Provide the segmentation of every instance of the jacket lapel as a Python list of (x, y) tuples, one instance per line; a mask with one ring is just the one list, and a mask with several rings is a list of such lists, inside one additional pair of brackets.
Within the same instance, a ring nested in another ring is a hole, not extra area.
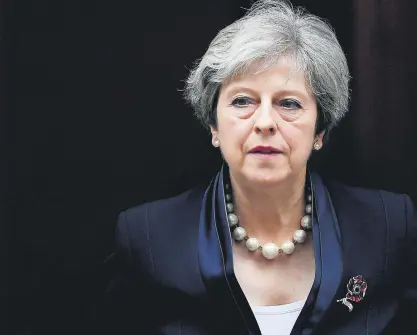
[(233, 269), (233, 254), (230, 234), (226, 218), (224, 193), (223, 184), (223, 168), (212, 182), (208, 188), (203, 198), (200, 217), (199, 246), (199, 263), (201, 276), (206, 288), (206, 294), (210, 308), (213, 315), (211, 327), (213, 327), (216, 334), (240, 335), (247, 334), (260, 334), (256, 321), (248, 306), (243, 293), (238, 286)]
[[(337, 329), (337, 335), (350, 334), (356, 329), (368, 329), (370, 305), (370, 297), (375, 291), (381, 271), (384, 267), (386, 249), (385, 244), (387, 240), (387, 229), (383, 203), (376, 196), (377, 192), (369, 190), (364, 190), (353, 192), (346, 187), (336, 182), (325, 183), (330, 195), (340, 231), (343, 243), (343, 251), (342, 255), (343, 271), (340, 286), (337, 291), (337, 295), (329, 303), (328, 310), (323, 317), (326, 321), (318, 325), (317, 334), (326, 333), (331, 329)], [(352, 312), (337, 300), (345, 298), (347, 291), (347, 285), (350, 279), (359, 275), (363, 276), (368, 285), (365, 297), (362, 301), (353, 304)]]
[[(291, 333), (304, 335), (325, 333), (331, 329), (338, 329), (338, 334), (349, 334), (348, 329), (343, 333), (343, 327), (348, 324), (351, 332), (352, 317), (360, 323), (367, 323), (366, 314), (359, 311), (368, 308), (367, 299), (355, 304), (353, 312), (336, 300), (344, 298), (347, 292), (346, 286), (350, 278), (361, 274), (368, 282), (368, 293), (373, 287), (372, 279), (380, 268), (381, 247), (369, 244), (370, 237), (376, 233), (382, 236), (373, 236), (372, 241), (384, 241), (385, 229), (374, 230), (372, 222), (384, 222), (383, 210), (371, 211), (366, 208), (341, 185), (332, 183), (324, 184), (318, 174), (312, 172), (310, 176), (312, 185), (315, 214), (313, 218), (313, 236), (316, 267), (315, 279), (306, 303)], [(199, 263), (202, 279), (206, 287), (208, 299), (217, 318), (218, 328), (231, 334), (259, 334), (259, 328), (233, 273), (233, 257), (230, 234), (226, 222), (224, 205), (223, 168), (206, 191), (201, 208), (199, 240)]]
[(301, 334), (305, 335), (312, 334), (325, 317), (327, 312), (332, 304), (335, 300), (340, 286), (343, 270), (343, 262), (341, 236), (337, 217), (332, 203), (326, 188), (318, 174), (312, 172), (310, 174), (315, 212), (313, 216), (313, 237), (316, 267), (316, 273), (314, 283), (305, 305), (293, 329), (292, 334)]

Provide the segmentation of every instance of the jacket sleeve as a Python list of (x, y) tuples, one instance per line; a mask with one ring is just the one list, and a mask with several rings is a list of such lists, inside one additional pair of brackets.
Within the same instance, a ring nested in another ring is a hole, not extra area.
[(383, 334), (408, 334), (410, 330), (415, 328), (415, 321), (417, 317), (417, 214), (409, 196), (404, 195), (403, 201), (399, 202), (399, 206), (401, 202), (404, 207), (406, 226), (405, 238), (398, 242), (401, 244), (398, 247), (402, 250), (401, 257), (401, 262), (397, 280), (402, 292), (399, 301), (398, 311), (395, 317), (390, 323), (388, 327)]
[(409, 329), (414, 329), (415, 321), (417, 317), (417, 213), (409, 196), (405, 196), (405, 204), (407, 221), (406, 260), (407, 260), (406, 279), (407, 284), (405, 288), (403, 300), (404, 299), (403, 313), (405, 313), (407, 324), (414, 327)]
[(415, 329), (415, 321), (417, 317), (417, 214), (410, 198), (405, 195), (403, 205), (405, 202), (406, 232), (405, 240), (399, 243), (404, 243), (402, 257), (401, 267), (402, 267), (399, 280), (403, 286), (402, 295), (399, 301), (399, 309), (397, 314), (386, 333), (383, 334), (406, 334), (410, 332), (410, 329)]
[[(101, 320), (101, 334), (116, 334), (120, 335), (135, 334), (151, 334), (147, 329), (146, 300), (146, 292), (141, 285), (140, 274), (133, 260), (129, 231), (128, 212), (124, 211), (119, 214), (115, 234), (115, 250), (112, 257), (110, 268), (110, 280), (104, 295), (103, 308)], [(141, 224), (142, 218), (139, 216), (135, 215), (135, 224)], [(137, 214), (143, 214), (144, 211), (140, 209)]]

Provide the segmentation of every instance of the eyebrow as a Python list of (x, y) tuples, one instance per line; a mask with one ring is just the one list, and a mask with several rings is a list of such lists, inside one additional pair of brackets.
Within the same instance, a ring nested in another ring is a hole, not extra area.
[[(226, 96), (229, 97), (239, 92), (244, 92), (252, 94), (258, 94), (258, 92), (257, 91), (245, 86), (237, 86), (233, 87), (233, 86), (226, 92)], [(275, 94), (286, 95), (293, 95), (298, 96), (303, 99), (306, 100), (310, 97), (306, 95), (306, 94), (298, 90), (292, 89), (285, 89), (281, 90), (277, 90), (276, 89)]]
[(256, 94), (256, 91), (250, 88), (243, 86), (232, 86), (232, 88), (231, 88), (226, 91), (226, 95), (229, 96), (233, 95), (239, 92), (245, 92), (253, 94)]

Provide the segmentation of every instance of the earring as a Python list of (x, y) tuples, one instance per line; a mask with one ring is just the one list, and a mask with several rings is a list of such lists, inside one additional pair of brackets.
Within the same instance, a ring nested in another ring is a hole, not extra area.
[(321, 147), (318, 141), (317, 140), (314, 144), (314, 149), (316, 150), (320, 150)]
[(217, 139), (213, 141), (213, 146), (215, 147), (219, 147), (220, 143), (218, 139)]

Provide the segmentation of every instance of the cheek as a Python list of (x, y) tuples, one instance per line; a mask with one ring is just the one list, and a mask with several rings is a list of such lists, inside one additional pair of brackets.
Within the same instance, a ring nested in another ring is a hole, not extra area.
[(232, 118), (224, 118), (221, 120), (219, 120), (219, 139), (222, 141), (223, 145), (230, 147), (242, 146), (245, 141), (250, 133), (251, 129), (249, 120), (236, 120)]
[(248, 121), (239, 120), (239, 122), (232, 120), (221, 120), (222, 124), (219, 120), (219, 139), (221, 143), (221, 149), (223, 154), (226, 159), (232, 161), (237, 159), (242, 156), (249, 135), (251, 131), (250, 125)]
[(289, 147), (291, 153), (296, 153), (303, 156), (308, 156), (312, 149), (312, 145), (314, 138), (314, 129), (310, 126), (307, 125), (303, 126), (297, 126), (291, 127), (284, 133), (283, 131), (283, 136)]

